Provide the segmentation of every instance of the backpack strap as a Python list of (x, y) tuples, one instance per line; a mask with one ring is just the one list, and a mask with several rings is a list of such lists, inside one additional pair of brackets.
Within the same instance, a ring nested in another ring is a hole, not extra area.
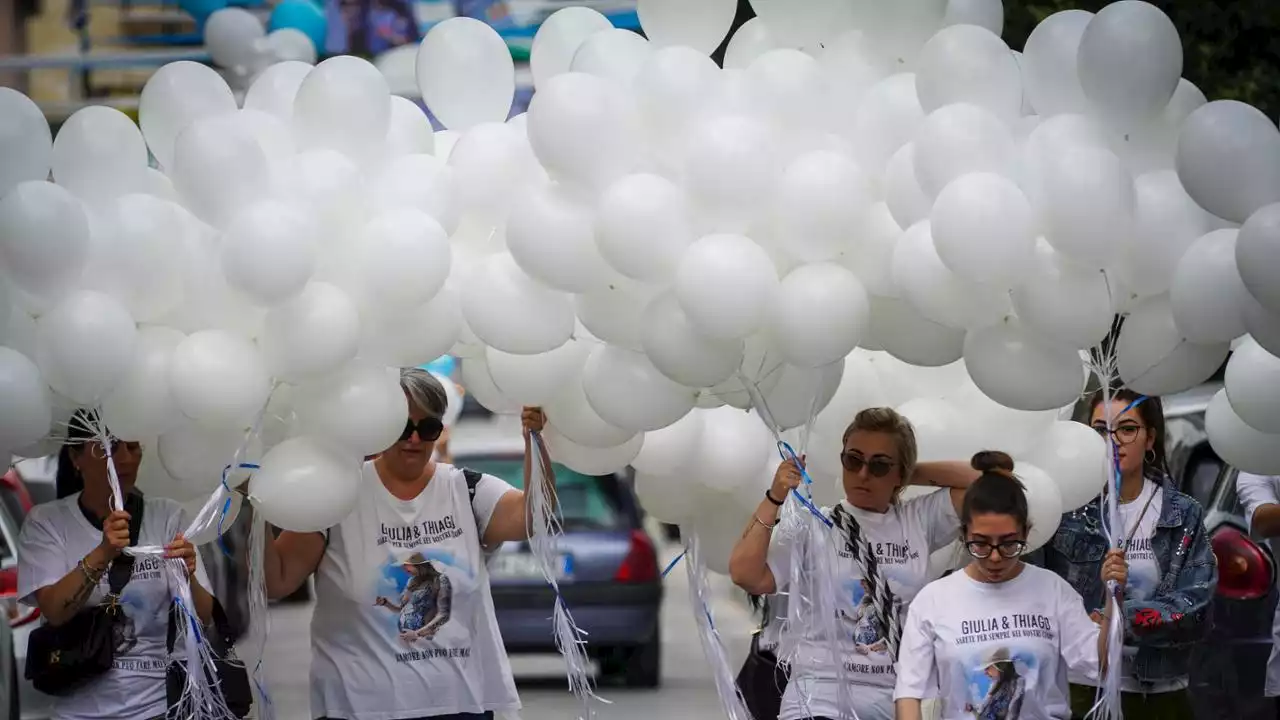
[(480, 472), (467, 468), (462, 469), (467, 486), (469, 501), (474, 505), (477, 488), (483, 476)]
[[(126, 553), (122, 553), (112, 561), (108, 575), (109, 593), (114, 596), (118, 596), (131, 578), (135, 561), (135, 557)], [(125, 499), (125, 509), (130, 515), (130, 545), (134, 546), (138, 544), (140, 536), (145, 507), (145, 501), (142, 495), (137, 493), (130, 493)]]

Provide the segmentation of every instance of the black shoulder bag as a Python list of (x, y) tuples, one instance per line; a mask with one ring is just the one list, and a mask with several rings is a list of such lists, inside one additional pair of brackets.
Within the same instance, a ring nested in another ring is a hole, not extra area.
[[(25, 676), (39, 692), (55, 696), (69, 695), (111, 669), (117, 650), (117, 625), (124, 621), (123, 610), (119, 603), (120, 594), (131, 578), (134, 564), (134, 556), (122, 553), (111, 563), (108, 573), (109, 591), (99, 604), (79, 612), (64, 624), (56, 626), (46, 623), (33, 630), (29, 638)], [(125, 507), (130, 514), (130, 545), (137, 545), (144, 512), (144, 501), (140, 495), (130, 494), (126, 499)]]
[[(236, 718), (246, 718), (249, 714), (254, 702), (247, 668), (235, 653), (235, 633), (220, 602), (214, 597), (212, 628), (202, 631), (214, 657), (212, 673), (209, 668), (205, 669), (208, 682), (220, 692), (228, 708)], [(174, 708), (182, 696), (187, 681), (187, 671), (184, 663), (170, 659), (166, 676), (166, 688), (169, 707)], [(178, 608), (175, 604), (170, 610), (167, 644), (168, 653), (173, 654), (178, 622), (191, 622), (190, 618), (182, 617)]]
[(770, 623), (775, 622), (768, 598), (764, 597), (763, 609), (764, 621), (753, 635), (749, 652), (737, 677), (737, 685), (752, 716), (758, 720), (775, 720), (779, 715), (782, 697), (789, 680), (789, 674), (786, 668), (780, 667), (775, 652), (760, 649), (760, 640), (764, 630)]

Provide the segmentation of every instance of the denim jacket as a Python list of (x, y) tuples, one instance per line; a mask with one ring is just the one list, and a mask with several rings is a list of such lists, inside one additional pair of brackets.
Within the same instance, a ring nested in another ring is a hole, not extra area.
[[(1187, 677), (1191, 647), (1208, 635), (1211, 624), (1210, 606), (1217, 586), (1216, 562), (1203, 521), (1205, 512), (1196, 500), (1176, 490), (1167, 476), (1148, 476), (1163, 487), (1162, 509), (1152, 540), (1152, 549), (1163, 575), (1151, 597), (1144, 601), (1127, 600), (1122, 604), (1125, 618), (1125, 646), (1137, 648), (1133, 669), (1137, 680), (1144, 683), (1172, 680)], [(1100, 497), (1080, 509), (1063, 515), (1055, 536), (1039, 555), (1039, 564), (1063, 577), (1082, 597), (1089, 610), (1102, 608), (1105, 588), (1099, 574), (1108, 543), (1100, 522)]]

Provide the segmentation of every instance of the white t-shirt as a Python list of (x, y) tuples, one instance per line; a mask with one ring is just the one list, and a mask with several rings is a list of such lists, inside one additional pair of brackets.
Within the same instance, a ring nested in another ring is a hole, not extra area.
[(462, 470), (442, 462), (420, 496), (406, 502), (395, 498), (383, 485), (372, 462), (362, 466), (362, 491), (353, 513), (330, 531), (328, 545), (316, 574), (316, 604), (312, 625), (313, 659), (311, 677), (312, 715), (351, 720), (398, 720), (428, 716), (518, 709), (519, 701), (495, 616), (480, 540), (499, 499), (513, 488), (497, 477), (483, 475), (471, 502)]
[[(1236, 482), (1237, 494), (1245, 513), (1245, 518), (1251, 532), (1253, 531), (1253, 517), (1259, 507), (1268, 504), (1280, 505), (1280, 476), (1265, 476), (1240, 472)], [(1278, 608), (1273, 623), (1273, 644), (1266, 671), (1265, 695), (1269, 697), (1280, 696), (1280, 608)]]
[(1053, 572), (1025, 564), (1021, 573), (1013, 579), (999, 584), (979, 582), (960, 570), (925, 587), (913, 600), (904, 629), (897, 670), (896, 698), (926, 698), (938, 687), (943, 720), (1039, 720), (1071, 718), (1067, 669), (1085, 676), (1096, 676), (1098, 627), (1090, 618), (1078, 593)]
[[(166, 641), (172, 595), (159, 557), (136, 557), (131, 578), (120, 594), (125, 617), (112, 669), (74, 693), (54, 700), (54, 717), (58, 720), (115, 720), (119, 718), (148, 718), (162, 715), (167, 709), (165, 678), (167, 663)], [(102, 532), (88, 521), (78, 504), (79, 493), (68, 497), (34, 507), (23, 524), (18, 544), (18, 595), (23, 603), (36, 606), (35, 591), (57, 583), (101, 542)], [(189, 524), (179, 504), (171, 500), (146, 497), (138, 545), (166, 545)], [(86, 606), (99, 604), (108, 591), (109, 581), (106, 573)], [(196, 578), (202, 587), (209, 588), (209, 580), (198, 557)]]
[[(831, 656), (832, 643), (824, 637), (825, 627), (805, 627), (779, 714), (780, 720), (796, 720), (813, 716), (839, 717), (842, 700), (839, 684), (842, 679), (858, 687), (852, 695), (856, 711), (863, 720), (893, 717), (894, 663), (874, 621), (871, 603), (865, 602), (860, 570), (849, 552), (841, 544), (838, 557), (836, 586), (840, 589), (839, 605), (845, 631), (839, 640), (843, 670), (838, 669)], [(960, 524), (948, 491), (937, 491), (896, 504), (883, 514), (862, 510), (842, 502), (843, 508), (854, 515), (876, 555), (880, 571), (899, 602), (901, 613), (927, 581), (930, 554), (954, 540)], [(791, 576), (791, 553), (789, 545), (780, 538), (773, 539), (767, 561), (780, 591), (785, 592)]]

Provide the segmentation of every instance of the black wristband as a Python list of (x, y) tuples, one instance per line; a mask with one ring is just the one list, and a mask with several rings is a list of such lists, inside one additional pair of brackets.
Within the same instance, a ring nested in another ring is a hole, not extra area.
[(785, 501), (778, 500), (774, 498), (771, 494), (770, 490), (767, 489), (764, 493), (766, 499), (770, 502), (779, 507), (783, 505)]

